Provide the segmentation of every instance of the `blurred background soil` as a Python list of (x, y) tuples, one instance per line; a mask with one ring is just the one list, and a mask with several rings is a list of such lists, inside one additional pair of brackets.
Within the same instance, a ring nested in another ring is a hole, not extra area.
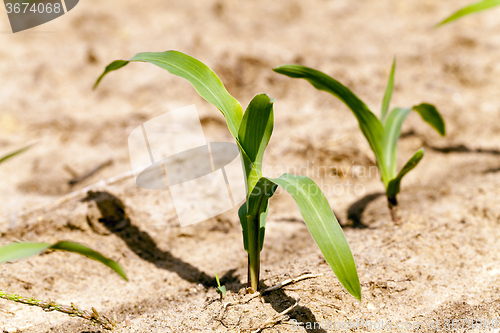
[[(378, 0), (241, 1), (235, 0), (157, 1), (83, 0), (73, 11), (54, 21), (22, 33), (11, 34), (6, 12), (0, 10), (0, 154), (38, 141), (37, 147), (0, 166), (0, 246), (17, 240), (53, 242), (68, 239), (89, 245), (123, 265), (131, 281), (126, 282), (98, 263), (75, 254), (52, 252), (0, 267), (0, 290), (92, 308), (119, 321), (118, 332), (224, 332), (255, 328), (301, 299), (287, 319), (263, 331), (268, 332), (331, 332), (329, 328), (299, 328), (290, 325), (292, 318), (300, 322), (343, 322), (357, 320), (440, 323), (439, 331), (447, 331), (445, 321), (464, 319), (479, 322), (499, 318), (500, 302), (500, 32), (499, 9), (488, 11), (434, 30), (433, 25), (470, 0)], [(140, 190), (130, 176), (108, 185), (95, 184), (130, 171), (127, 137), (134, 128), (159, 114), (196, 103), (207, 139), (214, 141), (231, 141), (221, 113), (200, 98), (187, 82), (149, 64), (132, 64), (106, 78), (95, 92), (90, 88), (107, 63), (145, 51), (161, 51), (176, 49), (198, 58), (214, 69), (244, 108), (255, 94), (264, 92), (275, 98), (275, 128), (265, 159), (265, 175), (276, 176), (285, 171), (309, 175), (323, 187), (355, 255), (364, 299), (359, 303), (341, 287), (310, 236), (292, 199), (284, 193), (272, 198), (262, 262), (262, 284), (268, 286), (305, 273), (322, 274), (224, 311), (214, 288), (216, 271), (228, 289), (228, 300), (245, 299), (241, 292), (246, 282), (246, 259), (236, 209), (194, 226), (180, 228), (169, 191)], [(335, 98), (310, 86), (307, 82), (289, 79), (270, 71), (282, 63), (298, 63), (322, 70), (346, 84), (378, 115), (393, 56), (397, 57), (396, 83), (391, 106), (410, 106), (424, 101), (436, 105), (446, 121), (447, 137), (440, 137), (414, 113), (408, 117), (400, 144), (400, 166), (422, 145), (427, 153), (418, 167), (404, 179), (400, 202), (401, 226), (391, 223), (378, 174), (358, 174), (374, 165), (374, 157), (351, 112)], [(0, 300), (0, 327), (5, 332), (97, 332), (102, 330), (80, 319)], [(87, 179), (70, 186), (69, 181), (110, 160), (107, 165)], [(425, 325), (418, 332), (437, 331)]]

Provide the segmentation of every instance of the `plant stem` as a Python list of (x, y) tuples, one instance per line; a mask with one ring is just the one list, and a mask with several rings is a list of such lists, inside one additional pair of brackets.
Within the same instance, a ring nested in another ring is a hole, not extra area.
[(396, 224), (400, 223), (399, 222), (397, 215), (397, 206), (398, 204), (396, 198), (389, 198), (388, 196), (388, 207), (390, 211), (392, 221)]
[(58, 304), (50, 300), (46, 301), (38, 300), (32, 297), (25, 297), (20, 295), (14, 294), (10, 294), (0, 291), (0, 298), (32, 306), (36, 306), (41, 308), (47, 312), (56, 311), (64, 313), (69, 315), (78, 317), (89, 320), (96, 324), (102, 325), (104, 329), (112, 330), (116, 327), (116, 323), (104, 316), (99, 315), (96, 310), (92, 307), (92, 312), (85, 310), (78, 309), (72, 302), (70, 306)]
[(254, 292), (258, 290), (259, 281), (260, 265), (260, 250), (259, 246), (260, 240), (260, 225), (258, 216), (256, 217), (250, 215), (247, 216), (248, 238), (249, 243), (248, 244), (248, 287), (253, 289)]

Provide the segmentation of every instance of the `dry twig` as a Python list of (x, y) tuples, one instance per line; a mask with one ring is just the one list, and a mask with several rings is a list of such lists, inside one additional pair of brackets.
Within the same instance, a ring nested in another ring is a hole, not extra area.
[(74, 175), (72, 179), (68, 182), (71, 186), (75, 185), (85, 180), (104, 168), (111, 165), (114, 161), (112, 159), (108, 159), (108, 160), (98, 165), (90, 171), (82, 176)]
[(307, 279), (315, 278), (324, 275), (322, 274), (305, 274), (293, 279), (288, 279), (277, 284), (267, 288), (261, 292), (256, 292), (246, 299), (245, 300), (229, 302), (224, 304), (223, 309), (224, 310), (222, 314), (227, 310), (227, 307), (234, 305), (241, 304), (245, 304), (252, 300), (253, 299), (258, 297), (265, 293), (279, 289), (287, 285), (291, 284)]
[(285, 315), (291, 311), (296, 307), (297, 307), (300, 300), (300, 298), (296, 300), (296, 301), (293, 305), (281, 312), (273, 316), (267, 320), (257, 328), (245, 329), (242, 330), (250, 330), (254, 333), (258, 333), (262, 331), (263, 329), (268, 328), (269, 325), (274, 325), (280, 322), (282, 320), (279, 318)]
[[(228, 302), (223, 305), (219, 316), (216, 320), (220, 322), (225, 326), (223, 322), (224, 316), (229, 306), (240, 304), (245, 304), (258, 297), (266, 293), (280, 289), (287, 285), (291, 284), (296, 283), (303, 280), (315, 278), (324, 274), (305, 274), (293, 279), (288, 279), (265, 289), (261, 292), (257, 292), (253, 294), (249, 297), (243, 300), (231, 302)], [(285, 315), (296, 307), (300, 299), (298, 299), (296, 303), (291, 307), (280, 313), (274, 316), (259, 327), (245, 330), (255, 330), (251, 333), (257, 333), (263, 330), (267, 326), (271, 324), (275, 324), (280, 321), (275, 318)]]

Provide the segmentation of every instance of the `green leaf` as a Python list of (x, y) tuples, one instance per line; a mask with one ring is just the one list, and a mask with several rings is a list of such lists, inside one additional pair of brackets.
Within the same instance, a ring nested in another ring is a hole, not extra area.
[(394, 83), (394, 79), (396, 63), (396, 58), (394, 58), (391, 71), (385, 93), (382, 105), (381, 116), (381, 120), (382, 124), (384, 124), (386, 117), (387, 112), (389, 109), (389, 107), (392, 95)]
[[(248, 236), (248, 227), (247, 216), (259, 216), (259, 230), (260, 228), (259, 250), (262, 251), (264, 240), (266, 219), (268, 214), (269, 204), (268, 200), (273, 196), (277, 188), (277, 185), (267, 178), (261, 177), (254, 187), (246, 202), (240, 208), (238, 212), (243, 231), (244, 245), (246, 251), (249, 251)], [(247, 207), (249, 207), (249, 213), (247, 213)]]
[(100, 262), (113, 270), (117, 273), (124, 279), (128, 281), (127, 277), (124, 271), (120, 265), (114, 261), (105, 257), (99, 253), (81, 244), (65, 241), (61, 241), (51, 246), (50, 249), (67, 251), (77, 253)]
[(51, 245), (47, 243), (13, 243), (0, 247), (0, 264), (2, 263), (15, 261), (33, 256), (40, 253), (45, 250), (49, 248)]
[(249, 206), (253, 213), (260, 211), (259, 207), (262, 207), (274, 193), (275, 185), (280, 186), (292, 195), (297, 204), (307, 226), (313, 238), (323, 254), (326, 260), (341, 283), (346, 289), (350, 293), (359, 300), (361, 300), (361, 291), (354, 259), (346, 239), (339, 224), (332, 211), (325, 196), (321, 190), (310, 178), (303, 176), (296, 176), (286, 173), (276, 179), (261, 178), (258, 182), (249, 198)]
[(357, 118), (361, 131), (367, 139), (376, 156), (384, 183), (388, 183), (388, 175), (384, 164), (379, 163), (383, 161), (383, 147), (384, 129), (382, 124), (379, 120), (368, 108), (363, 102), (346, 87), (339, 82), (327, 75), (314, 69), (298, 65), (284, 65), (272, 69), (276, 72), (294, 78), (302, 78), (308, 81), (316, 88), (330, 93), (338, 98), (348, 106)]
[(8, 154), (2, 157), (0, 157), (0, 163), (1, 163), (15, 156), (24, 152), (32, 147), (34, 145), (29, 145), (27, 146), (22, 148)]
[[(248, 224), (246, 210), (247, 212), (247, 203), (243, 203), (240, 207), (238, 211), (238, 215), (242, 229), (244, 247), (245, 251), (249, 252), (248, 235)], [(259, 242), (259, 251), (262, 251), (264, 242), (265, 230), (265, 226), (268, 213), (269, 209), (269, 203), (267, 203), (266, 207), (263, 212), (260, 213), (259, 220), (259, 227), (260, 231), (259, 233), (260, 237)]]
[(106, 74), (126, 66), (130, 62), (148, 62), (166, 70), (172, 74), (182, 77), (190, 82), (201, 97), (218, 108), (222, 113), (226, 119), (228, 127), (233, 137), (237, 138), (239, 126), (243, 116), (243, 112), (241, 106), (237, 100), (228, 93), (218, 76), (207, 66), (198, 60), (183, 53), (176, 51), (168, 51), (164, 52), (153, 52), (139, 53), (129, 60), (118, 60), (108, 65), (105, 70), (95, 83), (94, 90)]
[(105, 257), (99, 253), (83, 245), (77, 243), (65, 241), (61, 241), (53, 245), (46, 243), (27, 242), (25, 243), (13, 243), (0, 247), (0, 264), (6, 262), (10, 262), (30, 257), (40, 253), (47, 249), (60, 250), (76, 253), (83, 255), (100, 262), (112, 269), (123, 278), (128, 281), (127, 277), (122, 267), (114, 261)]
[(274, 122), (273, 115), (273, 104), (274, 100), (271, 100), (267, 94), (261, 94), (254, 97), (247, 108), (240, 125), (238, 134), (238, 138), (241, 146), (248, 156), (250, 164), (244, 163), (247, 176), (248, 193), (250, 193), (258, 180), (262, 175), (262, 162), (264, 153), (270, 139), (273, 129)]
[(459, 10), (435, 26), (438, 27), (467, 15), (475, 13), (498, 6), (500, 5), (500, 0), (484, 0), (472, 4), (465, 7)]
[(216, 289), (216, 291), (220, 294), (225, 296), (227, 291), (226, 292), (226, 287), (224, 286), (218, 286)]
[(409, 113), (413, 110), (417, 112), (422, 118), (425, 121), (439, 133), (444, 136), (445, 132), (445, 125), (443, 120), (436, 108), (432, 105), (423, 103), (412, 108), (397, 108), (390, 112), (384, 125), (385, 130), (384, 143), (384, 162), (389, 173), (390, 180), (397, 176), (397, 142), (399, 138), (403, 121), (404, 121)]
[(383, 162), (386, 166), (389, 173), (389, 180), (393, 179), (397, 173), (397, 144), (401, 131), (402, 124), (405, 119), (412, 109), (410, 108), (396, 108), (390, 112), (384, 125), (385, 130), (384, 143), (384, 156), (385, 158)]
[(216, 272), (215, 274), (216, 280), (218, 287), (216, 287), (216, 291), (222, 296), (223, 294), (225, 297), (226, 293), (226, 288), (225, 286), (221, 286), (219, 278)]
[(248, 233), (247, 212), (247, 201), (240, 206), (240, 207), (238, 211), (238, 215), (242, 229), (244, 247), (245, 251), (249, 251), (248, 237)]
[(433, 105), (424, 103), (413, 107), (413, 111), (414, 110), (419, 113), (423, 120), (432, 126), (441, 136), (445, 136), (445, 126), (444, 121), (437, 109)]
[(406, 164), (399, 173), (396, 178), (395, 178), (389, 182), (386, 193), (389, 200), (390, 201), (396, 202), (396, 196), (400, 191), (400, 185), (402, 178), (416, 166), (420, 161), (423, 157), (425, 152), (423, 148), (419, 149)]
[[(270, 99), (266, 94), (261, 94), (254, 97), (247, 108), (240, 125), (238, 136), (238, 140), (242, 151), (246, 152), (246, 156), (243, 157), (244, 166), (247, 177), (247, 182), (248, 198), (252, 197), (252, 192), (262, 175), (262, 163), (264, 152), (270, 139), (272, 132), (274, 123), (273, 114), (273, 104), (274, 100)], [(252, 202), (250, 207), (258, 206), (257, 211), (251, 211), (252, 217), (259, 213), (259, 227), (260, 231), (259, 248), (261, 252), (263, 246), (265, 231), (265, 225), (268, 209), (268, 204), (266, 200), (262, 205), (257, 205)], [(248, 251), (248, 245), (247, 212), (248, 201), (240, 209), (238, 213), (240, 218), (240, 222), (242, 226), (245, 250)], [(260, 184), (256, 191), (261, 191), (264, 184)]]

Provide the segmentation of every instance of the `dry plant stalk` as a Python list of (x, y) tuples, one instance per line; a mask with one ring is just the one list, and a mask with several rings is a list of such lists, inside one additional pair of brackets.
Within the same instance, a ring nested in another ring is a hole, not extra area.
[(56, 311), (64, 313), (69, 315), (73, 317), (79, 317), (84, 319), (89, 320), (95, 324), (99, 324), (104, 328), (108, 330), (113, 330), (116, 326), (116, 322), (104, 316), (99, 315), (95, 308), (92, 308), (92, 311), (82, 310), (72, 303), (70, 306), (58, 304), (50, 300), (48, 301), (39, 300), (32, 297), (27, 297), (15, 294), (10, 294), (0, 291), (0, 298), (28, 305), (35, 306), (42, 308), (46, 312)]

